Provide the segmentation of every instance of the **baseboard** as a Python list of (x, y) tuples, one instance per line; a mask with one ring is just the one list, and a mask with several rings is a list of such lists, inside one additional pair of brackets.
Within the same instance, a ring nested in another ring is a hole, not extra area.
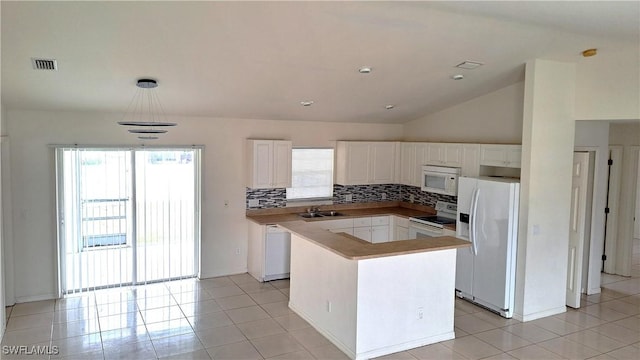
[(317, 331), (326, 338), (343, 352), (351, 359), (356, 359), (356, 355), (354, 351), (348, 347), (330, 333), (327, 332), (315, 324), (315, 323), (306, 313), (299, 309), (293, 304), (289, 301), (288, 307), (295, 313), (307, 322)]
[(596, 287), (598, 288), (591, 288), (587, 289), (586, 295), (592, 295), (601, 293), (601, 287)]
[(30, 296), (16, 297), (16, 303), (21, 303), (38, 301), (47, 300), (57, 299), (59, 297), (53, 294), (47, 294), (45, 295), (38, 295)]
[(326, 338), (349, 357), (350, 359), (361, 360), (369, 359), (378, 357), (415, 348), (443, 341), (454, 339), (455, 335), (454, 331), (449, 332), (411, 341), (405, 343), (379, 348), (358, 354), (353, 351), (355, 350), (349, 348), (331, 334), (318, 327), (307, 314), (299, 309), (293, 304), (290, 301), (288, 307), (295, 313), (309, 323), (312, 327)]
[(522, 322), (526, 322), (546, 317), (566, 312), (566, 306), (556, 308), (547, 310), (531, 314), (523, 315), (518, 313), (514, 313), (513, 318), (517, 320)]

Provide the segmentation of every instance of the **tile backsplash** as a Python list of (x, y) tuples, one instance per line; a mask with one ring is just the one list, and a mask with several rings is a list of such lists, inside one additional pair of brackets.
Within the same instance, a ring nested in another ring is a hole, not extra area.
[[(458, 197), (425, 192), (418, 187), (396, 184), (377, 184), (375, 185), (334, 185), (333, 198), (333, 203), (338, 204), (391, 201), (400, 201), (411, 202), (413, 195), (413, 203), (434, 207), (438, 200), (456, 203)], [(246, 209), (282, 208), (287, 206), (286, 193), (286, 188), (264, 189), (254, 189), (246, 188)], [(250, 200), (258, 200), (257, 206), (250, 206)], [(347, 201), (348, 194), (352, 197), (351, 201)]]

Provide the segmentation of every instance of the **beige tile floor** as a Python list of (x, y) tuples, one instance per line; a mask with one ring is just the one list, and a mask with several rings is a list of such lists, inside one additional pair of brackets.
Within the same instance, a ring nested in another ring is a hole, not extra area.
[[(247, 274), (200, 280), (184, 280), (117, 290), (101, 291), (63, 299), (19, 304), (7, 308), (8, 322), (2, 345), (27, 345), (58, 346), (58, 355), (27, 356), (17, 357), (0, 353), (1, 359), (158, 359), (346, 359), (345, 355), (287, 307), (289, 284), (287, 279), (260, 284)], [(501, 317), (461, 300), (456, 300), (456, 339), (385, 356), (380, 359), (640, 359), (640, 240), (634, 246), (634, 274), (631, 278), (602, 274), (603, 290), (601, 294), (583, 297), (582, 307), (578, 310), (568, 309), (566, 313), (525, 323)]]

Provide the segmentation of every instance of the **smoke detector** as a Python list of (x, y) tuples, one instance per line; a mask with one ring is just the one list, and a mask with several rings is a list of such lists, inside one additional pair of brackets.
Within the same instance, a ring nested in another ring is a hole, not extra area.
[(45, 70), (56, 71), (58, 70), (57, 65), (57, 61), (54, 59), (31, 58), (32, 64), (34, 70)]

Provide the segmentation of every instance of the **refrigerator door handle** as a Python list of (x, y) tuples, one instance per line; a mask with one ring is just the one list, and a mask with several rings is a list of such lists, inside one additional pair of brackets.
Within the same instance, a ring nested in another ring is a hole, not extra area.
[(472, 251), (475, 256), (478, 252), (477, 239), (476, 232), (477, 234), (477, 209), (479, 197), (480, 189), (475, 189), (473, 195), (470, 212), (471, 216), (470, 221), (470, 237), (472, 244)]

